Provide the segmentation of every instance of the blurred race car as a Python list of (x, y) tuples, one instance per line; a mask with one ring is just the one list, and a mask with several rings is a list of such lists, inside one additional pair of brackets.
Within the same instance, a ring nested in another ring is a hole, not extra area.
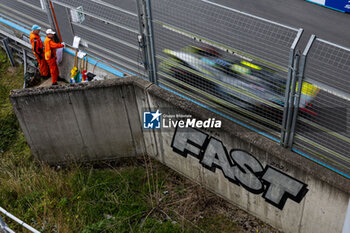
[[(185, 48), (180, 51), (174, 51), (167, 49), (162, 51), (170, 56), (161, 62), (159, 68), (165, 78), (169, 81), (177, 84), (188, 90), (206, 94), (206, 97), (211, 99), (216, 102), (222, 102), (222, 100), (239, 107), (260, 112), (269, 111), (280, 112), (284, 105), (286, 82), (287, 80), (273, 70), (267, 67), (255, 64), (245, 60), (225, 60), (215, 48), (208, 47), (202, 48), (191, 46)], [(304, 81), (300, 98), (300, 110), (308, 115), (316, 116), (317, 114), (310, 108), (313, 101), (319, 92), (318, 88)]]

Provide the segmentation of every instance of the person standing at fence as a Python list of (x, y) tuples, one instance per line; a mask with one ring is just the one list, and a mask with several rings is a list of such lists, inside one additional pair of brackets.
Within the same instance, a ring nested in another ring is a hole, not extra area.
[(59, 76), (59, 70), (56, 61), (57, 57), (56, 56), (56, 48), (63, 48), (64, 46), (64, 44), (59, 43), (55, 43), (53, 40), (55, 33), (52, 29), (48, 29), (46, 32), (47, 36), (44, 43), (45, 45), (45, 58), (49, 66), (51, 74), (52, 80), (52, 85), (57, 85), (57, 81)]
[(49, 68), (47, 63), (45, 59), (44, 52), (44, 48), (43, 43), (41, 39), (39, 34), (41, 29), (42, 28), (37, 25), (33, 25), (31, 34), (30, 35), (30, 41), (32, 46), (33, 52), (37, 60), (39, 66), (39, 70), (41, 77), (45, 79), (49, 78)]

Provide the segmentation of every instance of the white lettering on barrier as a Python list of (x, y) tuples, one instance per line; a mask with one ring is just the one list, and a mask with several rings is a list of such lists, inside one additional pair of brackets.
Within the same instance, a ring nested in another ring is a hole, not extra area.
[(242, 150), (232, 149), (229, 154), (226, 148), (221, 141), (202, 132), (193, 128), (179, 128), (178, 126), (174, 134), (171, 146), (175, 152), (185, 157), (191, 155), (199, 159), (201, 165), (215, 173), (215, 169), (221, 169), (225, 177), (231, 182), (244, 188), (250, 192), (256, 194), (262, 194), (262, 197), (269, 203), (282, 210), (287, 200), (290, 199), (298, 203), (300, 203), (308, 191), (306, 184), (290, 176), (279, 170), (268, 165), (264, 169), (260, 162), (252, 155)]

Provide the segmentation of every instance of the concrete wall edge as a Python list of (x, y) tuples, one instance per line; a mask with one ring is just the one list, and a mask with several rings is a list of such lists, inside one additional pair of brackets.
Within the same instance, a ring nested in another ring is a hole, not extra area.
[(350, 233), (350, 197), (349, 199), (348, 206), (346, 215), (343, 228), (342, 233)]

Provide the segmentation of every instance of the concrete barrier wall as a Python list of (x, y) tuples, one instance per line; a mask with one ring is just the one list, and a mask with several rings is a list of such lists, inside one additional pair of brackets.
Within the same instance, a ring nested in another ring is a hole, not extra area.
[[(227, 200), (285, 232), (297, 232), (308, 233), (312, 232), (329, 233), (342, 232), (344, 224), (350, 196), (350, 180), (281, 147), (276, 143), (266, 138), (191, 102), (139, 78), (130, 77), (100, 82), (92, 82), (64, 87), (54, 87), (13, 91), (10, 97), (24, 133), (35, 157), (48, 163), (66, 162), (70, 160), (90, 161), (148, 154), (173, 169), (206, 187)], [(179, 127), (152, 129), (143, 129), (144, 111), (159, 111), (164, 119), (173, 114), (191, 115), (191, 118), (203, 120), (214, 118), (221, 121), (221, 129), (192, 128), (185, 130)]]
[(66, 162), (70, 160), (91, 161), (105, 159), (111, 159), (124, 156), (134, 156), (143, 153), (143, 137), (137, 111), (132, 82), (128, 80), (118, 80), (118, 83), (106, 81), (102, 83), (94, 82), (71, 86), (29, 89), (25, 89), (11, 95), (11, 101), (33, 154), (37, 159), (45, 161), (51, 164)]
[(146, 141), (157, 143), (157, 151), (147, 150), (149, 154), (154, 153), (155, 157), (171, 168), (204, 185), (214, 192), (245, 210), (285, 232), (342, 232), (349, 200), (350, 181), (311, 161), (281, 147), (274, 142), (194, 104), (155, 86), (151, 86), (147, 91), (148, 102), (150, 107), (157, 108), (163, 113), (176, 108), (180, 114), (190, 114), (193, 118), (202, 119), (213, 118), (222, 120), (222, 126), (221, 130), (211, 129), (196, 129), (189, 131), (162, 129), (158, 133), (151, 134), (144, 131)]

